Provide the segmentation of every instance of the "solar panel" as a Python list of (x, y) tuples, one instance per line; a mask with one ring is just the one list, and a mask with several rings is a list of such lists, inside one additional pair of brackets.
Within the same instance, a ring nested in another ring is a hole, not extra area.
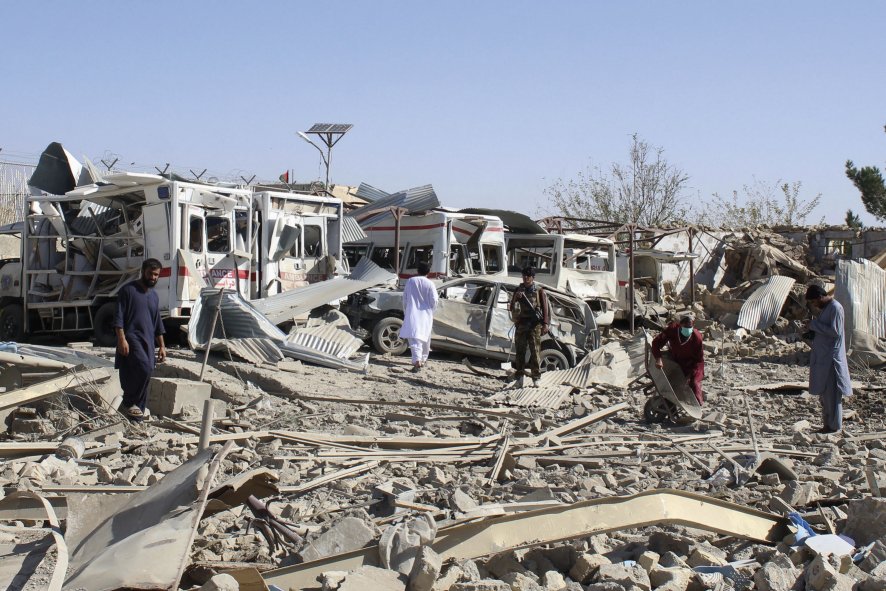
[(306, 133), (339, 133), (343, 134), (350, 130), (353, 126), (352, 124), (340, 124), (318, 123), (312, 126)]

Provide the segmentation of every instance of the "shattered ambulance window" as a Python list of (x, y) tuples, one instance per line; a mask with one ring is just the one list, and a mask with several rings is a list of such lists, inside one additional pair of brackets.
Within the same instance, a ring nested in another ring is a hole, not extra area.
[[(380, 267), (389, 271), (395, 271), (395, 249), (392, 247), (375, 247), (371, 256), (371, 260)], [(403, 248), (402, 246), (399, 251), (402, 257)]]
[(523, 246), (515, 245), (513, 248), (509, 247), (508, 254), (508, 272), (520, 272), (524, 267), (531, 266), (535, 269), (536, 273), (547, 274), (551, 274), (553, 256), (554, 252), (553, 248), (548, 246)]
[(231, 242), (230, 219), (223, 217), (206, 217), (207, 237), (207, 251), (213, 253), (227, 253), (231, 251)]
[(343, 248), (345, 256), (348, 262), (349, 267), (353, 269), (367, 253), (368, 247), (367, 245), (350, 245)]
[(320, 226), (312, 225), (304, 225), (304, 251), (306, 256), (315, 257), (323, 256), (322, 231)]
[(191, 216), (189, 223), (189, 250), (193, 252), (203, 252), (203, 241), (204, 229), (203, 218), (196, 216)]
[(485, 267), (485, 273), (488, 274), (498, 273), (502, 270), (501, 265), (501, 259), (502, 247), (499, 245), (492, 245), (484, 244), (482, 247), (483, 256)]
[(410, 247), (406, 268), (406, 269), (411, 270), (417, 269), (417, 265), (422, 262), (432, 265), (433, 257), (433, 245), (423, 245), (419, 246)]
[(452, 275), (461, 275), (468, 274), (469, 272), (464, 246), (460, 244), (452, 244), (450, 248), (449, 259), (449, 273)]

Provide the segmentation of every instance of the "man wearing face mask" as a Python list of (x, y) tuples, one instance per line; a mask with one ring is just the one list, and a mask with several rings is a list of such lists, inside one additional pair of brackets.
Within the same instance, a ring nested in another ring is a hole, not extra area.
[(813, 284), (808, 287), (805, 299), (821, 312), (809, 322), (809, 333), (803, 335), (812, 339), (810, 362), (809, 394), (819, 396), (822, 407), (823, 423), (822, 433), (834, 433), (842, 429), (842, 397), (851, 396), (852, 392), (845, 347), (844, 330), (844, 308), (818, 284)]
[[(159, 278), (162, 265), (157, 259), (149, 258), (142, 263), (140, 278), (123, 286), (117, 295), (117, 311), (114, 319), (117, 341), (115, 368), (119, 370), (120, 383), (123, 390), (123, 408), (130, 419), (137, 422), (144, 419), (149, 382), (157, 361), (165, 361), (166, 350), (163, 336), (165, 332), (159, 313), (159, 297), (153, 289)], [(155, 355), (155, 344), (158, 348)]]
[(703, 341), (701, 333), (694, 326), (694, 314), (690, 312), (684, 312), (679, 317), (679, 322), (671, 323), (658, 335), (652, 341), (652, 354), (655, 359), (657, 368), (663, 368), (662, 350), (665, 345), (669, 345), (670, 358), (680, 366), (687, 381), (688, 386), (692, 389), (699, 404), (702, 405), (704, 400), (701, 383), (704, 377), (704, 362)]

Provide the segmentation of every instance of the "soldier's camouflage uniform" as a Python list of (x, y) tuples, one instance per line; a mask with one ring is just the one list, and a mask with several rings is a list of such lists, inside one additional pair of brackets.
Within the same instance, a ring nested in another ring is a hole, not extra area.
[[(540, 377), (540, 356), (543, 325), (538, 322), (534, 312), (522, 299), (521, 292), (526, 294), (527, 298), (534, 308), (541, 310), (544, 316), (544, 324), (549, 323), (547, 300), (546, 294), (540, 286), (533, 284), (529, 289), (522, 284), (516, 289), (510, 306), (512, 318), (516, 325), (515, 334), (515, 341), (516, 349), (514, 367), (518, 378), (528, 373), (533, 379)], [(529, 352), (529, 359), (527, 364), (526, 356), (527, 348)]]

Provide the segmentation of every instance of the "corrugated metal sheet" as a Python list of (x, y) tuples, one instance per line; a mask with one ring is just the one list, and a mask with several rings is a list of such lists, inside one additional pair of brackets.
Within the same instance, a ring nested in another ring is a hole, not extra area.
[(430, 210), (440, 206), (440, 202), (431, 184), (425, 185), (392, 194), (355, 210), (346, 215), (356, 218), (362, 227), (366, 227), (386, 215), (391, 208), (405, 209), (409, 213)]
[(838, 260), (835, 281), (835, 297), (844, 308), (844, 323), (847, 350), (852, 350), (853, 358), (863, 359), (868, 365), (878, 365), (886, 362), (886, 343), (882, 340), (886, 338), (886, 271), (870, 261), (863, 259), (858, 261)]
[[(351, 360), (339, 358), (317, 349), (286, 341), (286, 335), (237, 293), (225, 291), (221, 303), (219, 318), (212, 339), (270, 339), (285, 356), (328, 367), (364, 372), (368, 364), (368, 353), (364, 360)], [(188, 328), (188, 340), (190, 345), (194, 350), (204, 348), (209, 340), (211, 323), (219, 300), (219, 289), (204, 289), (192, 309), (192, 316)]]
[(554, 387), (536, 387), (508, 390), (503, 391), (491, 397), (491, 400), (508, 404), (525, 407), (545, 408), (554, 410), (559, 409), (570, 396), (574, 388), (570, 386), (558, 386)]
[(356, 191), (354, 196), (367, 200), (365, 201), (374, 202), (389, 196), (390, 194), (367, 183), (361, 182)]
[(640, 332), (636, 337), (623, 341), (613, 341), (593, 351), (583, 358), (576, 367), (565, 370), (546, 372), (541, 375), (540, 382), (541, 387), (565, 385), (586, 389), (596, 384), (624, 387), (645, 372), (645, 336)]
[(353, 332), (348, 329), (334, 325), (298, 329), (286, 338), (287, 343), (314, 349), (341, 359), (347, 359), (354, 355), (363, 344), (363, 340), (355, 336)]
[(396, 276), (380, 267), (367, 259), (362, 259), (347, 278), (338, 278), (313, 284), (252, 302), (253, 307), (273, 323), (278, 324), (292, 319), (315, 308), (335, 301), (364, 289), (396, 281)]
[(793, 278), (777, 275), (769, 278), (765, 283), (755, 290), (742, 306), (739, 313), (738, 326), (751, 330), (762, 330), (773, 325), (779, 316), (786, 300), (795, 282)]
[(342, 235), (342, 242), (345, 244), (359, 241), (367, 238), (367, 236), (357, 221), (353, 218), (349, 216), (343, 216), (341, 227)]
[(220, 340), (213, 340), (212, 350), (217, 351), (229, 351), (234, 355), (251, 363), (258, 364), (275, 364), (279, 361), (285, 358), (283, 354), (270, 338), (232, 338), (225, 342)]

